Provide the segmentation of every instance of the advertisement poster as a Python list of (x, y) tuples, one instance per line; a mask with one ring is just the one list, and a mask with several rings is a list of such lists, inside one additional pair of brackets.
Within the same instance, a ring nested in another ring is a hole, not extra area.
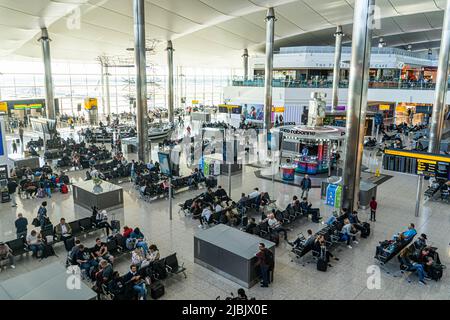
[(246, 120), (258, 120), (263, 121), (264, 119), (264, 105), (262, 104), (244, 104), (242, 107), (242, 111), (244, 116)]

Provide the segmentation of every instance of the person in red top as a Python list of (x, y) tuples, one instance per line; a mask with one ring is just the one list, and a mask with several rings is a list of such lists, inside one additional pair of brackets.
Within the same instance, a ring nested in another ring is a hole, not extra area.
[(375, 197), (372, 197), (372, 198), (369, 205), (370, 207), (370, 221), (376, 221), (376, 216), (377, 204), (377, 200), (376, 202)]
[(129, 238), (131, 233), (133, 232), (133, 229), (128, 227), (129, 226), (124, 226), (123, 230), (123, 234), (122, 234), (124, 238)]

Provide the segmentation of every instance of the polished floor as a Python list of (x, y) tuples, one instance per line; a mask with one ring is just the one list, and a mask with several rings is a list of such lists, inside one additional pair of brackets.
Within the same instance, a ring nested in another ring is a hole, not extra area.
[[(341, 260), (332, 262), (333, 266), (325, 273), (317, 271), (314, 263), (304, 265), (294, 260), (289, 251), (289, 246), (282, 241), (276, 249), (276, 263), (274, 281), (269, 288), (254, 287), (248, 290), (248, 295), (260, 299), (448, 299), (450, 291), (450, 274), (446, 269), (440, 282), (431, 281), (425, 286), (420, 285), (416, 275), (394, 277), (382, 270), (380, 289), (368, 289), (368, 268), (376, 264), (373, 259), (375, 248), (379, 241), (389, 238), (394, 234), (405, 229), (410, 222), (415, 223), (419, 233), (426, 233), (430, 243), (437, 247), (443, 264), (450, 265), (450, 252), (449, 248), (450, 236), (450, 206), (437, 202), (425, 202), (419, 217), (413, 216), (416, 200), (416, 177), (395, 173), (393, 178), (382, 184), (378, 189), (378, 200), (379, 206), (377, 222), (372, 223), (372, 233), (369, 238), (363, 239), (351, 249), (341, 244), (333, 253)], [(179, 260), (187, 269), (187, 279), (177, 276), (165, 281), (166, 292), (162, 299), (214, 299), (218, 296), (223, 298), (239, 289), (238, 285), (198, 265), (193, 263), (193, 234), (198, 231), (198, 222), (178, 212), (178, 206), (174, 205), (173, 220), (169, 219), (168, 200), (163, 199), (148, 203), (140, 199), (138, 193), (129, 182), (120, 185), (125, 189), (125, 208), (109, 212), (110, 218), (113, 216), (121, 221), (121, 225), (139, 226), (151, 243), (156, 243), (163, 257), (176, 251)], [(257, 168), (246, 166), (242, 175), (232, 176), (232, 198), (239, 198), (241, 192), (248, 192), (257, 185), (263, 191), (267, 191), (276, 199), (279, 207), (284, 208), (294, 195), (299, 195), (299, 188), (258, 178), (254, 174)], [(11, 208), (10, 204), (0, 204), (0, 241), (6, 241), (14, 238), (14, 221), (17, 213), (22, 212), (30, 222), (36, 214), (41, 200), (18, 200), (18, 208)], [(90, 215), (90, 211), (74, 206), (71, 193), (64, 195), (57, 193), (49, 200), (49, 218), (56, 223), (63, 216), (69, 221)], [(58, 256), (38, 261), (29, 257), (23, 257), (16, 262), (16, 269), (5, 269), (0, 274), (0, 281), (34, 269), (53, 260), (65, 261), (66, 253), (62, 244), (57, 244), (56, 251)], [(315, 232), (322, 226), (306, 220), (300, 220), (291, 226), (293, 230), (289, 232), (290, 239), (294, 239), (299, 232), (305, 233), (310, 228)], [(320, 198), (320, 189), (313, 189), (310, 193), (309, 199), (315, 206), (320, 208), (322, 216), (327, 217), (331, 214), (331, 208), (327, 207)], [(123, 255), (114, 266), (118, 271), (125, 272), (129, 266), (131, 258)], [(202, 191), (187, 191), (176, 195), (175, 204), (181, 203)], [(74, 182), (84, 177), (84, 171), (69, 173)], [(394, 272), (398, 270), (398, 262), (394, 259), (385, 267)], [(88, 245), (93, 245), (96, 235), (91, 235), (81, 241)], [(376, 162), (370, 159), (364, 159), (367, 167), (376, 167)], [(219, 184), (227, 187), (227, 178), (219, 175)], [(360, 219), (367, 220), (366, 211), (360, 211)], [(97, 235), (105, 236), (100, 231)]]

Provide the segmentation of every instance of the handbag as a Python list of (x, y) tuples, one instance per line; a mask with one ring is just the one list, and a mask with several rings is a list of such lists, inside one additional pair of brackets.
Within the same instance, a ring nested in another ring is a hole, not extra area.
[(32, 225), (36, 227), (40, 226), (40, 223), (38, 219), (36, 218), (34, 218), (32, 222)]

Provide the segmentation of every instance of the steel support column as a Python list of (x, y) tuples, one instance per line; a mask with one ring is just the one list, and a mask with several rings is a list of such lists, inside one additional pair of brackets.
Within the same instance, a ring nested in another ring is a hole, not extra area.
[(110, 76), (109, 72), (109, 68), (108, 64), (105, 64), (104, 68), (105, 74), (104, 73), (105, 80), (105, 84), (106, 106), (105, 111), (107, 115), (110, 115), (111, 111), (110, 97), (110, 93), (109, 76)]
[(136, 114), (137, 136), (138, 160), (148, 163), (149, 156), (148, 143), (147, 99), (147, 88), (146, 65), (146, 52), (145, 29), (145, 11), (144, 6), (145, 0), (133, 0), (134, 29), (135, 43), (135, 49), (136, 77)]
[(338, 103), (338, 95), (340, 76), (341, 50), (342, 52), (342, 40), (343, 34), (341, 26), (338, 26), (334, 35), (336, 39), (335, 40), (335, 48), (334, 63), (333, 76), (332, 99), (332, 112), (336, 111)]
[(439, 154), (440, 152), (440, 144), (441, 140), (445, 114), (444, 114), (446, 103), (446, 98), (448, 87), (449, 60), (450, 48), (450, 1), (446, 1), (446, 6), (443, 23), (439, 59), (435, 92), (435, 99), (433, 107), (430, 131), (430, 141), (428, 149), (428, 152)]
[(246, 49), (244, 49), (244, 54), (242, 56), (243, 60), (244, 76), (244, 81), (247, 81), (248, 79), (248, 59), (249, 55), (248, 54), (248, 50)]
[(369, 69), (373, 20), (373, 13), (375, 0), (360, 0), (355, 2), (354, 17), (353, 21), (352, 52), (350, 71), (348, 104), (347, 102), (345, 157), (343, 177), (344, 190), (344, 206), (351, 210), (358, 208), (360, 178), (362, 158), (364, 133), (366, 116)]
[(174, 94), (173, 87), (174, 83), (173, 74), (173, 52), (174, 50), (172, 45), (172, 41), (169, 40), (167, 43), (167, 48), (168, 72), (168, 87), (167, 92), (168, 98), (167, 96), (168, 108), (168, 117), (169, 123), (173, 123), (174, 121)]
[(49, 38), (47, 28), (41, 28), (41, 37), (37, 40), (41, 42), (42, 48), (44, 65), (45, 79), (46, 104), (46, 110), (47, 118), (51, 119), (55, 119), (55, 113), (54, 96), (52, 76), (51, 65), (50, 43), (51, 39)]
[(274, 36), (275, 16), (273, 8), (269, 8), (267, 12), (266, 19), (266, 44), (265, 67), (265, 84), (264, 119), (264, 128), (269, 132), (271, 125), (272, 98), (273, 67), (273, 58)]

